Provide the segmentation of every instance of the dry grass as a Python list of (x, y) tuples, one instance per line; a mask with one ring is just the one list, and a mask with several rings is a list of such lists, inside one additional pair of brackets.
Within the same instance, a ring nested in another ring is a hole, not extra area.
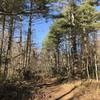
[(90, 80), (88, 81), (83, 82), (81, 81), (76, 81), (69, 83), (67, 83), (63, 84), (50, 87), (46, 88), (43, 90), (45, 94), (45, 98), (41, 100), (100, 100), (100, 82), (98, 82), (94, 80)]

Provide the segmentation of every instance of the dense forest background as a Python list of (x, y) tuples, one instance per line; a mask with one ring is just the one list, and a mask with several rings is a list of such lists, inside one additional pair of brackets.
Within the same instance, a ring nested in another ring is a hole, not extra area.
[[(41, 83), (45, 83), (51, 81), (52, 79), (56, 79), (57, 81), (61, 82), (65, 80), (67, 81), (87, 79), (94, 79), (98, 81), (100, 78), (100, 38), (97, 39), (97, 33), (100, 34), (100, 12), (96, 10), (96, 6), (100, 6), (100, 1), (98, 0), (0, 0), (0, 80), (2, 84), (12, 82), (16, 83), (17, 82), (24, 82), (22, 81), (32, 82), (36, 85)], [(44, 19), (47, 21), (51, 18), (53, 20), (53, 24), (51, 26), (49, 31), (42, 44), (42, 48), (38, 50), (38, 48), (36, 48), (35, 44), (32, 38), (33, 38), (34, 30), (34, 24), (38, 21), (40, 21)], [(27, 19), (27, 26), (25, 26), (23, 24)], [(27, 27), (27, 31), (26, 32), (26, 27)], [(15, 99), (18, 100), (22, 100), (20, 99)]]

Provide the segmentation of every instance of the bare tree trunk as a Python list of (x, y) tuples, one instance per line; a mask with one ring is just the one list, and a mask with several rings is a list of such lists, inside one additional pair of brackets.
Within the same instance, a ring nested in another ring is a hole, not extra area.
[(19, 58), (20, 63), (19, 67), (22, 66), (22, 59), (23, 55), (22, 51), (23, 53), (22, 44), (22, 16), (20, 16), (20, 32), (19, 45), (19, 51), (20, 49), (19, 53), (21, 54), (22, 52), (22, 55), (20, 55), (20, 60)]
[(89, 70), (88, 55), (88, 36), (86, 32), (86, 29), (84, 27), (83, 32), (83, 39), (84, 43), (83, 41), (84, 45), (84, 54), (86, 66), (87, 74), (88, 79), (90, 79)]
[[(26, 58), (25, 66), (30, 66), (30, 60), (31, 46), (31, 41), (32, 31), (31, 27), (32, 29), (32, 13), (30, 13), (29, 18), (29, 23), (28, 32), (27, 39), (26, 50), (26, 54), (25, 58)], [(30, 0), (30, 11), (32, 11), (32, 0)]]
[(58, 66), (57, 65), (57, 59), (55, 51), (54, 53), (54, 64), (55, 66), (54, 67)]
[(6, 57), (4, 71), (4, 78), (2, 79), (6, 80), (7, 79), (8, 71), (8, 65), (10, 61), (11, 63), (11, 50), (12, 44), (12, 40), (14, 33), (13, 35), (14, 31), (14, 24), (13, 26), (14, 22), (13, 24), (14, 18), (13, 16), (10, 16), (9, 30), (9, 35), (8, 46), (6, 54)]
[(88, 79), (90, 79), (89, 71), (89, 67), (88, 58), (86, 59), (86, 63), (87, 75)]
[(57, 47), (57, 71), (59, 69), (60, 65), (60, 56), (59, 47)]
[(1, 41), (0, 54), (0, 70), (1, 72), (2, 64), (2, 58), (3, 46), (4, 35), (5, 27), (5, 22), (6, 16), (4, 15), (5, 16), (1, 16), (3, 17), (2, 26), (2, 32)]
[(97, 38), (95, 34), (94, 36), (95, 39), (94, 44), (94, 56), (95, 68), (95, 72), (96, 80), (98, 81), (99, 80), (98, 75), (98, 70), (97, 57), (97, 51), (95, 50), (99, 49), (97, 46), (97, 42), (96, 44), (97, 40), (96, 41)]
[(95, 55), (95, 60), (94, 58), (95, 62), (95, 69), (96, 79), (98, 82), (98, 71), (97, 60), (96, 53)]

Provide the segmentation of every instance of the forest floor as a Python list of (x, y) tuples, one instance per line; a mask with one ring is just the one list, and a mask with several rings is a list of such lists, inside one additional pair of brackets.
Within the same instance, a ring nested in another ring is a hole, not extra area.
[[(38, 100), (100, 100), (100, 82), (98, 82), (94, 80), (90, 80), (88, 81), (77, 81), (66, 83), (55, 85), (54, 85), (47, 87), (43, 88), (42, 92), (46, 95), (43, 96), (45, 97)], [(37, 100), (39, 99), (34, 99)]]
[(0, 84), (0, 100), (100, 100), (100, 81), (97, 82), (96, 80), (91, 80), (73, 81), (60, 83), (56, 81), (54, 81), (54, 80), (49, 82), (45, 81), (48, 83), (39, 84), (35, 85), (34, 82), (30, 81), (32, 82), (22, 82), (10, 83), (6, 83)]

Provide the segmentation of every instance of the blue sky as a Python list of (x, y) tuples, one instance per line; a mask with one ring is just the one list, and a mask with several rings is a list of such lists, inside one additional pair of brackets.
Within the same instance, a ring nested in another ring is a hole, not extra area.
[[(39, 20), (35, 20), (35, 23), (33, 20), (34, 23), (32, 25), (32, 39), (34, 43), (35, 43), (37, 48), (41, 48), (42, 46), (42, 42), (43, 40), (46, 36), (49, 31), (49, 29), (53, 22), (51, 19), (49, 19), (46, 21), (47, 20), (42, 18)], [(28, 18), (25, 18), (23, 22), (23, 41), (27, 35), (26, 36), (28, 28), (28, 26), (27, 28), (28, 24)]]
[(96, 7), (97, 11), (99, 11), (100, 13), (100, 6)]
[(41, 19), (41, 20), (42, 21), (38, 22), (39, 23), (34, 25), (35, 31), (33, 35), (33, 39), (36, 43), (38, 48), (40, 48), (42, 46), (42, 42), (46, 36), (49, 31), (49, 28), (52, 24), (53, 23), (52, 20), (48, 20), (47, 23), (45, 19)]

